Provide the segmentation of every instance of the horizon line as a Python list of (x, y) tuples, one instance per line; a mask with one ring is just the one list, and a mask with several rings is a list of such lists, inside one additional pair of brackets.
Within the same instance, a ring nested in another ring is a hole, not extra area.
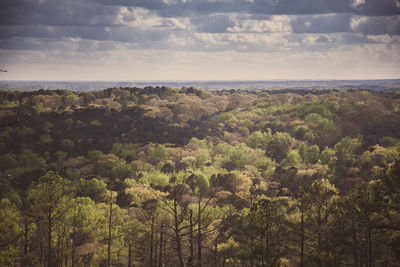
[(226, 80), (220, 79), (222, 80), (188, 80), (158, 80), (88, 80), (82, 79), (73, 80), (69, 79), (65, 80), (31, 80), (27, 79), (15, 80), (0, 80), (0, 82), (298, 82), (321, 81), (381, 81), (400, 80), (400, 77), (396, 78), (388, 78), (354, 79), (268, 79), (264, 80), (254, 79), (243, 80), (243, 79), (234, 80), (230, 79)]

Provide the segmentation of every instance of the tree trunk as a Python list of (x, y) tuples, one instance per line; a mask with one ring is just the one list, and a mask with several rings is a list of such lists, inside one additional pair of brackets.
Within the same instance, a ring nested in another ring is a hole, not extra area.
[(48, 241), (48, 250), (47, 261), (48, 267), (52, 267), (52, 256), (53, 258), (52, 251), (51, 243), (52, 239), (52, 226), (51, 209), (48, 213)]
[(131, 267), (132, 265), (132, 245), (130, 241), (128, 244), (128, 267)]
[(176, 201), (174, 201), (174, 216), (175, 230), (174, 228), (176, 243), (177, 247), (177, 251), (179, 262), (180, 267), (184, 267), (184, 265), (182, 253), (181, 240), (179, 230), (178, 212), (177, 205)]
[(357, 240), (356, 236), (355, 219), (355, 211), (354, 204), (353, 202), (352, 213), (352, 229), (353, 247), (353, 254), (354, 266), (358, 266), (357, 249)]
[(262, 235), (260, 235), (260, 239), (261, 255), (261, 266), (264, 266), (264, 248), (263, 239)]
[(29, 229), (29, 225), (27, 221), (24, 221), (24, 241), (22, 254), (21, 258), (20, 263), (22, 267), (25, 266), (25, 260), (24, 260), (28, 252), (28, 239)]
[(366, 266), (367, 264), (366, 260), (365, 259), (367, 256), (365, 250), (365, 245), (366, 239), (364, 233), (364, 229), (361, 229), (360, 238), (359, 237), (360, 241), (360, 266)]
[(371, 267), (373, 266), (372, 249), (372, 245), (371, 234), (372, 231), (369, 227), (368, 229), (368, 237), (367, 235), (368, 241), (368, 266)]
[(72, 237), (72, 241), (71, 258), (71, 266), (74, 267), (75, 261), (75, 232), (76, 232), (75, 230), (76, 218), (75, 213), (73, 217), (73, 222)]
[(163, 266), (162, 262), (163, 252), (163, 226), (161, 223), (160, 232), (160, 245), (159, 260), (159, 267), (162, 267)]
[(190, 244), (189, 245), (190, 249), (189, 266), (193, 266), (194, 255), (193, 246), (194, 245), (193, 238), (193, 213), (192, 209), (190, 209), (190, 213), (189, 222), (190, 223), (189, 228), (190, 226), (189, 233), (190, 235), (189, 240)]
[(198, 203), (198, 257), (197, 261), (198, 263), (198, 267), (201, 267), (202, 265), (202, 241), (201, 224), (201, 196), (199, 196)]
[(281, 256), (281, 244), (280, 233), (280, 229), (278, 225), (277, 232), (277, 238), (278, 254), (278, 258), (282, 257)]
[(217, 267), (217, 259), (218, 253), (217, 255), (218, 251), (218, 237), (215, 238), (214, 251), (214, 267)]
[(158, 255), (158, 251), (159, 245), (158, 247), (159, 241), (158, 231), (157, 233), (156, 231), (155, 236), (155, 243), (153, 251), (154, 249), (154, 258), (153, 256), (154, 260), (153, 260), (154, 262), (154, 266), (157, 266)]
[(269, 238), (270, 240), (269, 231), (269, 224), (268, 222), (267, 227), (268, 227), (266, 231), (266, 238), (265, 242), (266, 250), (266, 263), (268, 266), (270, 254), (270, 249)]
[(41, 237), (40, 246), (40, 251), (39, 262), (44, 264), (44, 247), (43, 240)]
[(110, 196), (110, 200), (109, 217), (108, 234), (108, 241), (107, 264), (108, 267), (111, 267), (111, 255), (112, 235), (111, 231), (112, 229), (112, 192), (111, 192)]
[(154, 228), (154, 216), (152, 216), (151, 221), (151, 225), (150, 242), (150, 247), (149, 262), (149, 266), (152, 267), (153, 267), (153, 244)]
[(303, 267), (304, 265), (304, 215), (303, 206), (301, 209), (301, 258), (300, 267)]
[(322, 239), (321, 232), (322, 218), (321, 211), (322, 207), (320, 204), (318, 207), (318, 216), (317, 220), (318, 226), (318, 243), (317, 247), (318, 257), (318, 261), (319, 265), (322, 265), (321, 256), (321, 249), (322, 243), (321, 245)]
[(178, 232), (177, 227), (179, 227), (176, 223), (175, 225), (176, 229), (175, 230), (175, 236), (177, 248), (178, 257), (179, 261), (179, 265), (182, 267), (184, 267), (184, 265), (182, 253), (181, 240), (179, 234), (179, 230)]
[(60, 248), (60, 242), (61, 238), (60, 234), (58, 234), (57, 239), (56, 254), (56, 258), (57, 266), (61, 266), (62, 264), (62, 254)]
[[(254, 251), (254, 240), (252, 237), (250, 241), (250, 245), (251, 249), (250, 250), (253, 255)], [(254, 267), (254, 257), (250, 257), (250, 267)]]

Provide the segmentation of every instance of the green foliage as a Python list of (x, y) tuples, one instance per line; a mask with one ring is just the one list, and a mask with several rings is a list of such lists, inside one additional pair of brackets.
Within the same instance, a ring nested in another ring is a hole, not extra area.
[(103, 155), (103, 153), (101, 151), (97, 150), (93, 150), (88, 152), (88, 158), (90, 162), (95, 163), (100, 160)]
[(121, 163), (115, 167), (112, 168), (112, 172), (113, 176), (114, 177), (118, 179), (124, 179), (129, 177), (133, 174), (133, 170), (131, 166), (132, 165), (130, 165), (126, 163)]
[(295, 109), (295, 112), (298, 116), (303, 118), (309, 114), (313, 114), (312, 113), (321, 115), (321, 116), (326, 118), (330, 116), (336, 109), (336, 105), (334, 103), (328, 102), (319, 102), (321, 103), (316, 102), (312, 102), (310, 103), (302, 103), (297, 105)]
[(365, 151), (360, 159), (371, 167), (374, 166), (385, 167), (389, 166), (389, 164), (394, 162), (395, 160), (399, 158), (399, 151), (398, 151), (394, 148), (385, 148), (378, 145), (375, 145), (372, 151)]
[(360, 147), (362, 143), (359, 139), (353, 139), (349, 137), (344, 137), (346, 138), (341, 139), (334, 147), (338, 160), (345, 163), (352, 162), (353, 160), (355, 150)]
[(230, 148), (228, 152), (226, 161), (224, 163), (224, 167), (229, 170), (232, 170), (237, 169), (242, 170), (244, 169), (247, 162), (247, 156), (245, 152), (245, 147), (243, 146), (238, 146), (236, 147)]
[(200, 149), (202, 150), (199, 150), (195, 158), (195, 162), (194, 160), (195, 166), (197, 168), (201, 168), (205, 166), (206, 164), (206, 163), (210, 162), (210, 157), (208, 151), (204, 149)]
[(61, 145), (63, 149), (67, 150), (71, 150), (75, 147), (75, 143), (71, 140), (69, 139), (65, 139), (61, 141)]
[(44, 133), (50, 134), (52, 130), (53, 126), (53, 124), (49, 122), (45, 122), (43, 125), (43, 129), (42, 127)]
[(32, 212), (36, 218), (42, 236), (45, 237), (46, 243), (48, 244), (47, 248), (46, 259), (48, 266), (56, 265), (56, 258), (54, 258), (53, 250), (54, 244), (53, 235), (58, 226), (62, 225), (63, 220), (65, 215), (71, 207), (70, 197), (67, 191), (67, 187), (68, 181), (64, 179), (57, 174), (51, 171), (39, 178), (38, 182), (33, 184), (28, 194), (27, 200), (31, 205)]
[(300, 144), (298, 147), (298, 151), (303, 163), (304, 163), (316, 164), (320, 157), (320, 150), (318, 146), (316, 145), (308, 146), (304, 143), (300, 143)]
[(237, 120), (235, 116), (232, 113), (228, 112), (223, 112), (216, 115), (213, 118), (213, 119), (218, 122), (225, 123), (229, 123), (236, 122)]
[(174, 89), (163, 87), (115, 88), (83, 93), (43, 90), (32, 92), (1, 91), (0, 124), (0, 164), (0, 265), (49, 266), (107, 266), (107, 249), (110, 244), (110, 266), (117, 266), (175, 266), (198, 265), (196, 257), (200, 255), (202, 266), (390, 266), (398, 262), (400, 163), (398, 99), (388, 92), (293, 90), (264, 92), (260, 91), (227, 90), (206, 92), (193, 88)]
[[(317, 138), (317, 142), (320, 146), (325, 145), (330, 145), (340, 134), (340, 129), (332, 120), (325, 118), (319, 114), (317, 113), (310, 113), (305, 117), (305, 121), (311, 124), (313, 128)], [(306, 138), (310, 140), (309, 136)]]
[(73, 168), (66, 168), (65, 173), (66, 177), (73, 181), (76, 180), (78, 180), (80, 177), (80, 173), (79, 169)]
[(63, 205), (67, 203), (62, 203), (66, 192), (66, 186), (68, 181), (64, 179), (57, 174), (50, 171), (43, 176), (39, 178), (38, 182), (33, 185), (29, 193), (28, 197), (32, 202), (32, 209), (37, 212), (37, 215), (50, 211), (54, 212), (59, 205)]
[(207, 192), (209, 188), (209, 183), (207, 179), (203, 174), (199, 173), (195, 174), (193, 174), (189, 176), (186, 180), (186, 182), (191, 188), (194, 194), (205, 195)]
[(26, 149), (20, 154), (19, 159), (19, 165), (28, 168), (32, 168), (34, 169), (44, 167), (45, 163), (45, 160), (36, 153), (35, 153), (28, 149)]
[(15, 258), (18, 254), (18, 247), (15, 245), (21, 237), (23, 229), (22, 230), (21, 225), (22, 217), (19, 210), (9, 199), (4, 198), (0, 200), (0, 264), (4, 266), (11, 266), (13, 263)]
[(294, 144), (295, 140), (289, 133), (285, 132), (276, 132), (275, 135), (274, 133), (270, 142), (267, 147), (267, 151), (266, 152), (268, 156), (281, 160), (286, 156), (289, 150)]
[(267, 132), (263, 132), (259, 131), (254, 132), (248, 136), (246, 144), (250, 147), (253, 148), (260, 148), (265, 150), (266, 149), (268, 144), (271, 140), (272, 138), (272, 134), (270, 129), (267, 129)]
[(3, 99), (0, 103), (0, 108), (7, 109), (18, 107), (19, 104), (18, 101), (9, 101), (5, 99)]
[(52, 143), (53, 140), (52, 139), (50, 136), (51, 135), (42, 135), (40, 139), (41, 143), (48, 145), (48, 144)]
[(329, 134), (335, 137), (339, 135), (340, 134), (340, 130), (334, 122), (330, 120), (324, 118), (320, 120), (319, 120), (317, 124), (318, 129), (323, 132), (327, 134)]
[(91, 126), (100, 127), (102, 126), (102, 123), (98, 120), (92, 120), (90, 123)]
[(211, 142), (207, 142), (207, 140), (203, 139), (201, 140), (194, 137), (192, 137), (189, 142), (189, 145), (198, 147), (199, 148), (205, 149), (209, 149), (213, 146)]
[(156, 164), (161, 161), (164, 161), (168, 159), (168, 153), (166, 147), (163, 145), (158, 145), (149, 151), (149, 155), (154, 163)]
[(163, 173), (156, 171), (155, 171), (144, 176), (150, 185), (164, 187), (168, 185), (170, 177), (167, 175)]
[(316, 113), (311, 113), (307, 115), (306, 116), (304, 120), (304, 121), (309, 123), (318, 124), (323, 118), (320, 114)]
[(77, 187), (76, 192), (76, 196), (81, 197), (88, 197), (96, 202), (100, 202), (104, 200), (107, 189), (107, 185), (102, 181), (96, 178), (91, 178), (93, 179), (87, 180), (81, 179), (79, 184)]
[(118, 156), (119, 157), (121, 157), (130, 162), (136, 159), (137, 158), (136, 149), (134, 145), (132, 144), (126, 144), (118, 143), (114, 143), (112, 147), (111, 153)]
[(19, 238), (22, 231), (20, 227), (21, 216), (20, 212), (14, 203), (12, 203), (8, 198), (4, 198), (0, 200), (0, 246), (2, 248), (6, 248), (13, 244)]
[(0, 168), (3, 169), (9, 169), (15, 168), (18, 166), (18, 162), (16, 157), (14, 154), (10, 153), (9, 153), (1, 157), (0, 158)]
[(336, 151), (335, 150), (328, 147), (324, 147), (326, 148), (321, 152), (321, 156), (320, 157), (323, 164), (327, 164), (334, 163), (337, 159), (336, 155)]
[(69, 94), (64, 95), (64, 101), (66, 106), (70, 106), (75, 105), (79, 103), (79, 96), (76, 95), (72, 93), (67, 93)]
[(213, 175), (210, 180), (210, 184), (214, 187), (216, 188), (220, 187), (227, 191), (234, 193), (237, 192), (237, 188), (240, 184), (240, 180), (238, 178), (233, 172), (226, 174), (221, 174)]
[(57, 161), (60, 164), (62, 164), (66, 158), (67, 158), (68, 154), (67, 152), (59, 151), (58, 150), (55, 154)]
[(286, 166), (291, 166), (300, 167), (301, 161), (302, 163), (302, 158), (297, 150), (290, 150), (288, 153), (286, 158), (283, 164)]
[(74, 122), (75, 121), (71, 118), (67, 118), (65, 121), (65, 123), (67, 127), (67, 128), (71, 128), (73, 126)]

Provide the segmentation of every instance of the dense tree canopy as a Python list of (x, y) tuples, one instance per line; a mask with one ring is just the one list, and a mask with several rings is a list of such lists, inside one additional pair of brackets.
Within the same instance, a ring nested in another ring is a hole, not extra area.
[(190, 88), (145, 87), (141, 88), (115, 88), (83, 93), (64, 90), (14, 91), (0, 90), (0, 266), (334, 266), (396, 266), (400, 264), (400, 130), (400, 98), (398, 93), (357, 90), (207, 91)]

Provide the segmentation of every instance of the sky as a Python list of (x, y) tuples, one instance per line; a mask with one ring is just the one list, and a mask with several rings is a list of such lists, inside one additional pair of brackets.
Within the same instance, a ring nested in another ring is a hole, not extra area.
[(400, 78), (400, 0), (0, 0), (0, 64), (5, 64), (9, 72), (0, 74), (0, 80), (262, 80), (285, 79), (289, 80), (306, 79), (383, 79)]

